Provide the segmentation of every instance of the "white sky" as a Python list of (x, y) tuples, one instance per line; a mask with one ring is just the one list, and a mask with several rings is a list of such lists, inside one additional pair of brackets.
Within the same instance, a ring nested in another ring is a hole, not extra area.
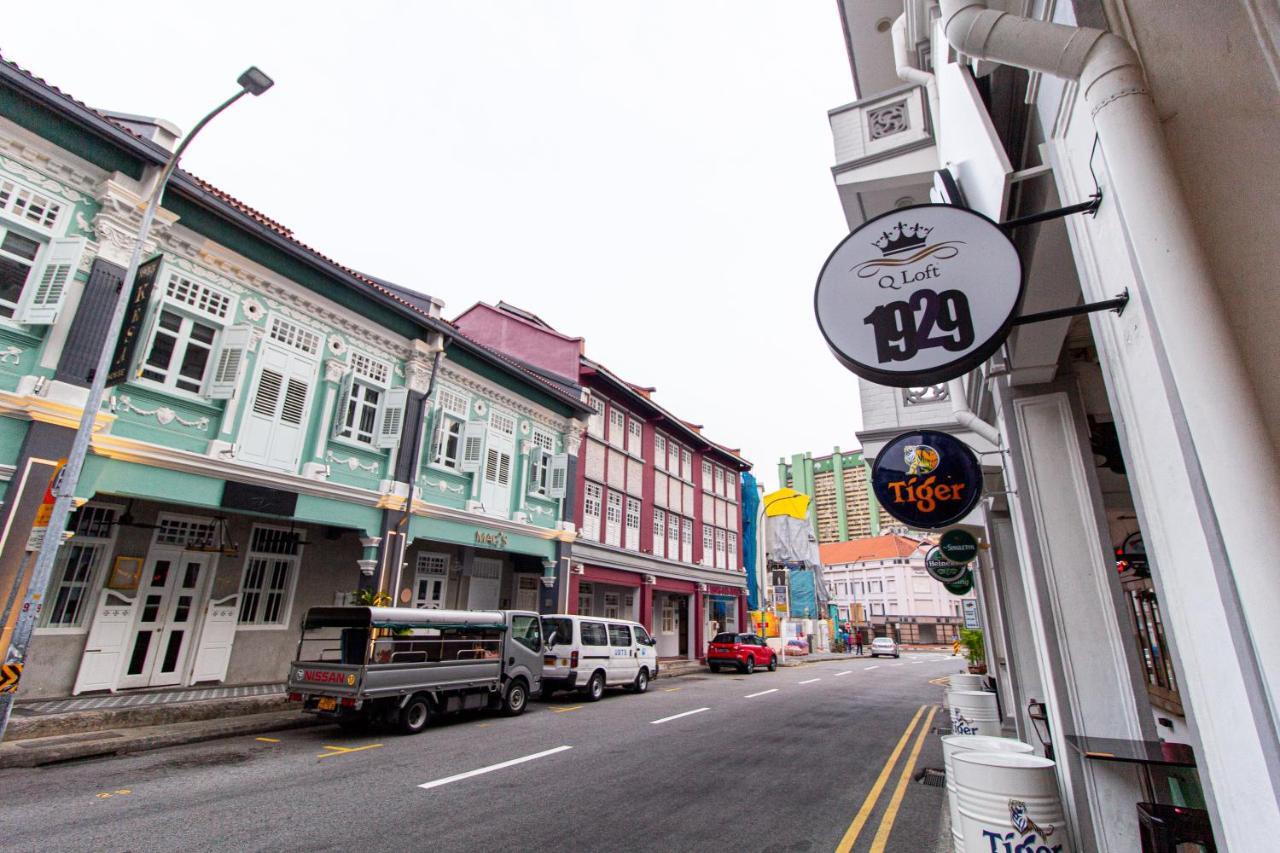
[(239, 71), (256, 63), (277, 81), (267, 95), (238, 104), (208, 127), (183, 159), (184, 166), (293, 229), (299, 239), (348, 265), (442, 298), (451, 318), (476, 301), (506, 300), (535, 312), (565, 333), (585, 336), (589, 354), (634, 383), (658, 386), (657, 400), (722, 444), (741, 447), (768, 485), (776, 485), (778, 456), (855, 447), (860, 418), (855, 380), (827, 351), (812, 315), (813, 282), (828, 253), (846, 232), (829, 169), (833, 158), (826, 111), (854, 98), (835, 0), (647, 0), (643, 2), (268, 2), (168, 3), (75, 2), (59, 5), (57, 26), (7, 27), (0, 46), (7, 57), (92, 106), (167, 118), (185, 130), (234, 88)]

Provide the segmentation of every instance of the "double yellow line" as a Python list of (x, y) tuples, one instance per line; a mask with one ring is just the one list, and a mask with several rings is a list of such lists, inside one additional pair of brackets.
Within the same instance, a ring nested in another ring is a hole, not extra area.
[(927, 708), (928, 714), (918, 732), (916, 739), (906, 762), (903, 766), (897, 783), (878, 826), (869, 853), (883, 853), (906, 791), (906, 787), (916, 764), (926, 736), (938, 707), (921, 705), (900, 738), (852, 822), (837, 846), (836, 853), (850, 853), (872, 812), (891, 775), (896, 764), (912, 734)]

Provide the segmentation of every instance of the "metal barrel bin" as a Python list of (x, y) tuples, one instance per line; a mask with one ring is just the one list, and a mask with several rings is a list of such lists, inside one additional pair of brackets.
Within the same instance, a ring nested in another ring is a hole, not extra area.
[(983, 691), (950, 690), (947, 694), (947, 702), (950, 712), (952, 735), (981, 735), (997, 737), (1001, 734), (1000, 718), (997, 699), (994, 693)]
[(945, 781), (953, 842), (954, 853), (963, 853), (965, 848), (961, 828), (952, 762), (953, 756), (958, 753), (967, 751), (990, 752), (1009, 752), (1025, 754), (1034, 754), (1034, 748), (1030, 745), (1014, 739), (977, 735), (947, 735), (942, 738), (945, 774)]
[(1034, 853), (1071, 853), (1075, 849), (1071, 844), (1057, 785), (1054, 761), (1040, 756), (1010, 752), (960, 751), (952, 756), (952, 765), (964, 848), (969, 851), (1016, 850)]

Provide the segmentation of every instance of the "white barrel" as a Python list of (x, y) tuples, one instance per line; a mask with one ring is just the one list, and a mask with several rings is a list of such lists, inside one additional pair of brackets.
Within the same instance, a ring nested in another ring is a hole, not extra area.
[(1074, 850), (1069, 839), (1052, 760), (1029, 754), (1006, 752), (959, 751), (953, 755), (950, 775), (954, 778), (964, 849), (976, 853), (983, 851), (1023, 850), (1038, 853), (1070, 853)]
[(997, 736), (1001, 734), (1000, 721), (996, 694), (984, 691), (966, 691), (952, 690), (947, 694), (952, 726), (952, 735), (976, 735)]
[(1034, 747), (1016, 739), (974, 735), (949, 735), (942, 738), (946, 786), (948, 806), (951, 818), (951, 827), (954, 853), (962, 853), (965, 849), (963, 839), (952, 765), (952, 759), (955, 754), (965, 751), (996, 752), (1009, 752), (1025, 754), (1034, 754)]
[(975, 691), (986, 690), (986, 676), (963, 673), (960, 673), (949, 676), (948, 681), (948, 690)]

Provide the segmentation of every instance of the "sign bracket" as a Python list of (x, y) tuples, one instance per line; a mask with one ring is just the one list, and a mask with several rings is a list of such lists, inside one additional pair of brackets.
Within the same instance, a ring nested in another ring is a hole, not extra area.
[(1086, 213), (1091, 216), (1095, 215), (1102, 202), (1102, 191), (1099, 189), (1093, 193), (1088, 201), (1078, 203), (1051, 210), (1020, 217), (1000, 223), (999, 227), (1007, 231), (1011, 231), (1017, 227), (1060, 218), (1079, 213)]
[(1022, 325), (1107, 310), (1113, 311), (1118, 314), (1122, 314), (1130, 298), (1126, 288), (1121, 294), (1112, 299), (1066, 308), (1055, 309), (1023, 315), (1015, 318), (1011, 321), (1013, 325)]

